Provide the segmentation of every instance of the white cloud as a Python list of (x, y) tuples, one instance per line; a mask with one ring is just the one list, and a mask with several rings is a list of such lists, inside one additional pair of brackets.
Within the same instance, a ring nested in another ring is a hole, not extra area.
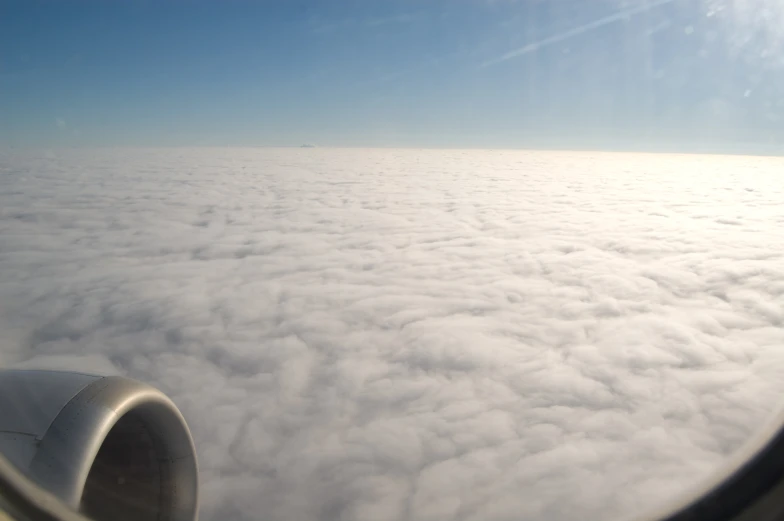
[(178, 149), (65, 151), (56, 154), (0, 153), (0, 364), (114, 371), (156, 384), (180, 405), (192, 428), (199, 452), (203, 487), (203, 519), (550, 520), (619, 518), (652, 508), (705, 478), (767, 420), (778, 405), (784, 379), (784, 258), (781, 159), (549, 152), (478, 151)]

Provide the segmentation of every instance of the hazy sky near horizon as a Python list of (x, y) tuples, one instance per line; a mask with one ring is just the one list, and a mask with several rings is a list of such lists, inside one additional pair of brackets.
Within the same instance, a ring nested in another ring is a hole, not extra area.
[(782, 136), (784, 111), (782, 57), (784, 7), (776, 0), (633, 0), (357, 1), (163, 1), (103, 2), (78, 0), (66, 2), (0, 1), (0, 145), (293, 145), (304, 143), (345, 146), (567, 146), (625, 148), (717, 145), (740, 142), (775, 146)]

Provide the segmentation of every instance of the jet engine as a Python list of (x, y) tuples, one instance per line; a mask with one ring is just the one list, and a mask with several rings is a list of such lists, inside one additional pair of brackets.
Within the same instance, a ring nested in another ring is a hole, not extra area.
[(161, 392), (143, 383), (117, 376), (106, 377), (68, 372), (20, 370), (0, 370), (0, 453), (32, 481), (75, 510), (94, 520), (177, 521), (194, 521), (198, 514), (198, 473), (193, 441), (185, 420), (174, 404)]

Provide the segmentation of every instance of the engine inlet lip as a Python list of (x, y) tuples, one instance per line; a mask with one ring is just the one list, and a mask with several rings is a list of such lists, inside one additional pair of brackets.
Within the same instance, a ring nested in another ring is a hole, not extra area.
[(131, 410), (161, 434), (157, 442), (165, 447), (165, 460), (160, 462), (169, 468), (169, 489), (162, 507), (165, 511), (163, 517), (172, 521), (194, 521), (198, 514), (198, 471), (193, 440), (184, 418), (170, 399), (157, 389), (137, 381), (117, 376), (107, 376), (92, 382), (74, 396), (56, 416), (39, 444), (38, 450), (29, 467), (29, 473), (33, 480), (73, 509), (78, 510), (88, 476), (100, 448), (116, 423)]

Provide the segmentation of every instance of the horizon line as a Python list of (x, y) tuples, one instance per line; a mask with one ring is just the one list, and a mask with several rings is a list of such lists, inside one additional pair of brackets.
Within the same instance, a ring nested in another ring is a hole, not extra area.
[(190, 145), (186, 144), (172, 145), (106, 144), (81, 145), (71, 144), (32, 145), (20, 145), (0, 145), (0, 152), (15, 150), (21, 151), (92, 150), (105, 150), (114, 149), (137, 150), (196, 149), (285, 149), (316, 150), (320, 149), (337, 150), (410, 150), (455, 151), (463, 150), (478, 151), (560, 152), (573, 153), (653, 154), (681, 155), (693, 155), (784, 158), (784, 146), (778, 145), (771, 148), (778, 148), (780, 152), (769, 150), (738, 150), (739, 146), (734, 149), (724, 150), (709, 145), (687, 149), (666, 146), (645, 148), (641, 147), (623, 148), (596, 147), (522, 146), (422, 146), (406, 145), (402, 146), (392, 145), (325, 145), (311, 146), (295, 145), (229, 144), (224, 145), (212, 144)]

